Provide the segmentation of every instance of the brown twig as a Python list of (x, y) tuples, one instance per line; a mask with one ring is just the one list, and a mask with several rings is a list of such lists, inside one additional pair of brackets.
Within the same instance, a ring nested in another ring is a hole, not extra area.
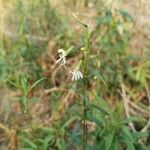
[[(126, 93), (126, 91), (125, 87), (123, 83), (121, 83), (121, 88), (122, 92), (121, 95), (123, 99), (124, 103), (125, 112), (128, 119), (130, 116), (130, 114), (129, 111), (130, 113), (129, 104), (130, 101)], [(129, 125), (134, 133), (135, 131), (136, 133), (136, 130), (132, 121), (130, 124), (129, 122)]]

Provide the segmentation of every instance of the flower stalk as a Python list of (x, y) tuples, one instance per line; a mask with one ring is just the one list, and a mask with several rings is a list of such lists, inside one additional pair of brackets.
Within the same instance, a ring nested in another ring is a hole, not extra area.
[(86, 28), (86, 32), (85, 45), (81, 50), (83, 51), (83, 73), (84, 77), (83, 82), (83, 94), (82, 92), (83, 100), (83, 150), (87, 150), (87, 145), (88, 135), (87, 118), (88, 120), (87, 111), (88, 113), (87, 99), (88, 95), (87, 94), (87, 83), (88, 71), (88, 67), (90, 47), (90, 41), (92, 30), (89, 26), (80, 20), (78, 18), (74, 13), (73, 16), (77, 21), (79, 24)]
[(88, 133), (87, 120), (87, 111), (88, 111), (86, 99), (87, 93), (87, 81), (86, 81), (88, 74), (88, 69), (87, 71), (89, 59), (90, 46), (91, 30), (87, 27), (86, 39), (85, 43), (85, 47), (83, 48), (84, 54), (83, 70), (84, 77), (85, 77), (83, 81), (83, 149), (86, 150), (87, 148)]

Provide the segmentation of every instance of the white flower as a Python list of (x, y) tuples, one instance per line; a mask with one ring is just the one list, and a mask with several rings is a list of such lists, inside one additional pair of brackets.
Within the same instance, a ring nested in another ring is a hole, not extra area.
[(59, 58), (56, 62), (56, 63), (60, 63), (61, 65), (65, 65), (67, 61), (66, 60), (67, 52), (66, 54), (65, 50), (61, 49), (58, 49), (59, 57)]
[(75, 70), (71, 71), (72, 77), (71, 79), (74, 80), (79, 80), (80, 78), (84, 78), (83, 77), (82, 71), (81, 73), (78, 69), (73, 69)]
[(124, 29), (123, 31), (123, 26), (121, 25), (120, 24), (117, 28), (118, 33), (121, 35), (123, 35)]

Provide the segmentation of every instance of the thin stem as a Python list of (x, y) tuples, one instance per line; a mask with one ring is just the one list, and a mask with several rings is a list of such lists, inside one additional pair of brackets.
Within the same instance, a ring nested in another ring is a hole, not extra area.
[(87, 144), (87, 137), (88, 139), (87, 132), (88, 132), (87, 125), (87, 120), (86, 122), (87, 118), (87, 113), (86, 100), (85, 96), (86, 94), (86, 82), (84, 79), (83, 87), (84, 85), (83, 89), (84, 87), (84, 93), (83, 106), (83, 150), (86, 150)]
[[(87, 88), (86, 83), (87, 85), (86, 78), (84, 78), (83, 83), (83, 98), (84, 96), (83, 101), (83, 150), (87, 150), (87, 145), (88, 135), (87, 120), (87, 107), (86, 100), (87, 92), (86, 94)], [(77, 17), (74, 13), (73, 16), (81, 25), (85, 27), (87, 31), (86, 36), (85, 43), (86, 41), (84, 49), (84, 60), (83, 64), (84, 70), (83, 68), (84, 77), (87, 77), (87, 73), (88, 61), (89, 57), (90, 43), (91, 31), (88, 26), (88, 25), (84, 23), (79, 19)]]
[[(83, 82), (83, 90), (84, 90), (83, 92), (84, 96), (83, 103), (83, 150), (86, 150), (87, 148), (88, 133), (87, 120), (87, 111), (86, 96), (87, 87), (86, 82), (87, 84), (86, 79), (87, 78), (85, 78)], [(84, 69), (83, 74), (84, 72), (84, 76), (87, 77), (87, 73), (88, 61), (89, 51), (90, 45), (90, 41), (91, 31), (90, 33), (88, 29), (86, 36), (86, 46), (84, 52)]]

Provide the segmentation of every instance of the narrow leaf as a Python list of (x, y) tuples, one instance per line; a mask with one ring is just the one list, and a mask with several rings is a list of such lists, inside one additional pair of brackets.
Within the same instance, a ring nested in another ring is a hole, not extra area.
[(38, 80), (30, 87), (29, 91), (33, 89), (37, 84), (46, 79), (46, 77), (45, 77), (43, 78), (42, 78)]
[(113, 140), (114, 136), (114, 132), (110, 132), (112, 133), (109, 133), (106, 139), (105, 148), (105, 150), (110, 150)]
[(99, 111), (104, 113), (108, 115), (111, 115), (107, 112), (102, 108), (97, 105), (93, 104), (92, 103), (92, 107), (93, 107)]

